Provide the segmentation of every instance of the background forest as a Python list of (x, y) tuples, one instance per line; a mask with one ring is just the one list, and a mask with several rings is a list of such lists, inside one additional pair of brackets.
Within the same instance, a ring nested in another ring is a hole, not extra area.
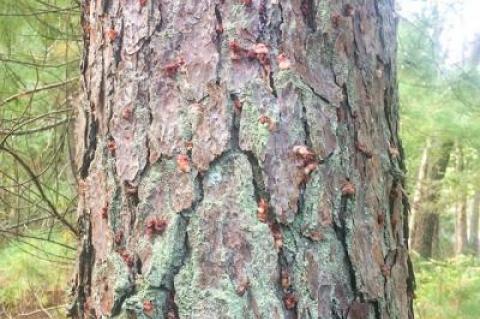
[[(82, 48), (79, 2), (74, 0), (2, 0), (0, 7), (0, 318), (64, 318), (66, 288), (75, 256), (76, 218), (76, 149), (81, 149), (74, 139), (74, 117), (78, 109), (80, 86), (79, 78)], [(416, 277), (415, 309), (417, 318), (477, 318), (480, 311), (480, 269), (478, 232), (480, 205), (479, 159), (480, 153), (480, 73), (480, 25), (475, 25), (475, 14), (480, 7), (474, 0), (463, 1), (433, 0), (424, 1), (398, 0), (399, 36), (398, 64), (401, 111), (401, 133), (407, 158), (408, 190), (411, 205), (410, 238)]]

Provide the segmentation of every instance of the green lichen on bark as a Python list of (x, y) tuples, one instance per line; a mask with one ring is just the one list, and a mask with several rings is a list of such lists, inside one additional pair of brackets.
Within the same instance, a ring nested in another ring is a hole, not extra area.
[[(278, 276), (277, 254), (267, 225), (260, 223), (256, 218), (256, 207), (251, 166), (246, 156), (240, 153), (229, 153), (224, 156), (209, 170), (203, 181), (204, 196), (202, 202), (191, 217), (187, 231), (189, 254), (185, 265), (175, 279), (176, 295), (179, 301), (180, 317), (193, 318), (201, 318), (208, 316), (230, 318), (253, 318), (253, 313), (257, 313), (266, 318), (273, 308), (280, 312), (281, 303), (275, 293), (276, 280)], [(254, 298), (255, 305), (251, 305)]]

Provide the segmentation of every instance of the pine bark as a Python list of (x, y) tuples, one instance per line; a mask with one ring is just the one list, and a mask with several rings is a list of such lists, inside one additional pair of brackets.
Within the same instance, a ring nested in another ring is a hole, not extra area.
[(72, 317), (165, 318), (412, 318), (413, 274), (407, 251), (408, 229), (407, 202), (403, 188), (403, 153), (398, 135), (398, 105), (396, 75), (396, 24), (393, 1), (355, 1), (346, 6), (335, 0), (237, 0), (162, 0), (84, 2), (85, 53), (83, 67), (86, 102), (81, 113), (85, 116), (79, 211), (82, 234), (71, 313)]

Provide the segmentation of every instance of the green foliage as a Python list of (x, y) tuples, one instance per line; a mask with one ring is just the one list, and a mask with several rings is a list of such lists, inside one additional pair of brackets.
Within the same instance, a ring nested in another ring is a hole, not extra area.
[[(429, 153), (427, 164), (439, 153), (439, 145), (446, 142), (455, 143), (445, 176), (441, 181), (433, 182), (427, 178), (423, 182), (429, 190), (439, 183), (439, 201), (434, 203), (427, 202), (424, 197), (420, 207), (440, 215), (439, 246), (439, 257), (444, 258), (454, 255), (456, 218), (458, 203), (469, 200), (480, 188), (479, 179), (480, 165), (479, 157), (480, 143), (480, 77), (478, 65), (478, 47), (471, 50), (473, 54), (469, 55), (467, 47), (472, 43), (465, 43), (463, 62), (451, 64), (448, 60), (447, 49), (442, 41), (442, 36), (449, 28), (447, 21), (450, 15), (460, 14), (465, 1), (416, 1), (420, 9), (407, 15), (401, 16), (399, 32), (399, 47), (398, 58), (401, 122), (401, 133), (405, 149), (408, 172), (408, 192), (414, 194), (422, 155), (428, 140), (436, 145)], [(479, 318), (480, 309), (480, 260), (473, 257), (460, 256), (455, 259), (448, 259), (444, 261), (426, 260), (417, 257), (413, 259), (417, 285), (415, 307), (416, 318), (425, 319), (460, 319)], [(404, 0), (398, 2), (411, 3), (415, 0)], [(480, 43), (480, 37), (476, 37), (479, 44), (472, 44), (477, 47)], [(463, 156), (459, 156), (459, 150), (463, 151)]]
[[(432, 4), (427, 6), (412, 16), (402, 17), (399, 29), (399, 50), (398, 54), (399, 72), (399, 84), (401, 108), (401, 134), (406, 148), (409, 186), (411, 191), (414, 187), (421, 155), (427, 140), (432, 139), (447, 141), (459, 141), (470, 157), (476, 158), (476, 153), (480, 147), (478, 137), (480, 133), (480, 103), (480, 76), (477, 66), (469, 62), (476, 57), (466, 57), (462, 65), (447, 63), (445, 48), (442, 47), (441, 39), (447, 12), (451, 7), (447, 5)], [(472, 167), (466, 175), (473, 181), (477, 180), (478, 174), (471, 174), (478, 172), (478, 161), (469, 161)]]
[(416, 318), (423, 319), (477, 319), (480, 312), (480, 260), (473, 257), (460, 256), (455, 259), (451, 259), (444, 261), (425, 260), (417, 257), (414, 261), (417, 285), (415, 305)]
[[(39, 241), (30, 239), (22, 241), (12, 241), (7, 245), (0, 248), (0, 288), (0, 304), (4, 310), (10, 312), (27, 311), (40, 308), (39, 302), (45, 307), (56, 304), (62, 304), (64, 300), (64, 292), (72, 271), (74, 251), (53, 243)], [(60, 236), (52, 236), (52, 240), (60, 240), (65, 242), (71, 242), (72, 238), (66, 235)]]
[(29, 226), (22, 228), (21, 235), (25, 235), (42, 227), (44, 221), (50, 217), (49, 226), (55, 231), (61, 231), (65, 225), (53, 222), (54, 209), (68, 221), (74, 225), (75, 187), (73, 160), (74, 147), (72, 143), (70, 125), (73, 119), (73, 107), (78, 95), (79, 57), (81, 46), (80, 8), (78, 2), (74, 0), (39, 1), (35, 0), (5, 0), (0, 7), (0, 190), (0, 244), (12, 235), (9, 230), (17, 224)]

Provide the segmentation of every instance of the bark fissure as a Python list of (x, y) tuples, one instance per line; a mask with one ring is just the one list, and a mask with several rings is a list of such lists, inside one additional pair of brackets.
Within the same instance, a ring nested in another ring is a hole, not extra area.
[(282, 35), (282, 28), (284, 21), (284, 16), (283, 7), (281, 1), (278, 1), (278, 6), (280, 14), (280, 21), (277, 27), (278, 38), (277, 41), (277, 46), (279, 46), (281, 45)]
[(347, 206), (349, 201), (352, 200), (344, 196), (341, 200), (341, 207), (339, 212), (339, 216), (340, 226), (334, 221), (333, 227), (338, 240), (342, 245), (345, 255), (345, 262), (349, 274), (349, 278), (352, 289), (354, 293), (355, 298), (358, 297), (363, 298), (363, 296), (359, 293), (357, 285), (355, 270), (349, 255), (349, 251), (347, 237), (348, 228), (346, 226), (346, 215), (348, 211), (348, 207)]
[(97, 146), (97, 122), (94, 118), (88, 117), (86, 118), (87, 123), (85, 132), (86, 138), (85, 136), (85, 141), (87, 141), (86, 150), (85, 148), (82, 165), (80, 169), (80, 178), (85, 179), (88, 175), (90, 166), (94, 159)]
[(311, 32), (316, 32), (317, 28), (316, 21), (315, 22), (316, 10), (314, 0), (302, 0), (301, 5), (301, 9), (303, 17), (307, 26), (310, 28)]
[(222, 13), (220, 8), (220, 4), (216, 4), (215, 6), (216, 28), (216, 39), (215, 37), (216, 45), (216, 49), (218, 53), (219, 57), (216, 66), (216, 83), (218, 86), (221, 82), (221, 78), (222, 62), (223, 61), (222, 57), (223, 35), (224, 31)]
[(78, 253), (79, 266), (77, 269), (74, 280), (74, 286), (72, 292), (72, 301), (67, 310), (68, 315), (74, 317), (83, 318), (89, 315), (88, 310), (88, 298), (90, 294), (91, 284), (91, 274), (94, 264), (95, 255), (94, 253), (94, 249), (91, 242), (91, 226), (88, 213), (84, 212), (79, 222), (80, 234), (81, 242), (80, 249)]
[(267, 0), (260, 0), (258, 7), (258, 12), (260, 25), (259, 30), (259, 34), (257, 38), (257, 42), (261, 42), (264, 40), (265, 36), (265, 31), (267, 24), (267, 11), (266, 4)]
[(179, 318), (178, 313), (178, 307), (176, 303), (174, 298), (175, 294), (175, 285), (174, 280), (181, 270), (185, 265), (187, 261), (191, 256), (191, 250), (188, 239), (188, 228), (190, 220), (190, 216), (196, 213), (199, 206), (203, 201), (204, 196), (203, 175), (198, 174), (195, 183), (197, 186), (195, 192), (198, 194), (197, 199), (193, 202), (191, 207), (183, 210), (179, 213), (185, 221), (184, 235), (183, 250), (182, 248), (183, 254), (181, 257), (181, 265), (173, 270), (170, 284), (172, 288), (168, 290), (171, 296), (167, 305), (167, 315), (173, 311), (174, 317), (172, 318)]

